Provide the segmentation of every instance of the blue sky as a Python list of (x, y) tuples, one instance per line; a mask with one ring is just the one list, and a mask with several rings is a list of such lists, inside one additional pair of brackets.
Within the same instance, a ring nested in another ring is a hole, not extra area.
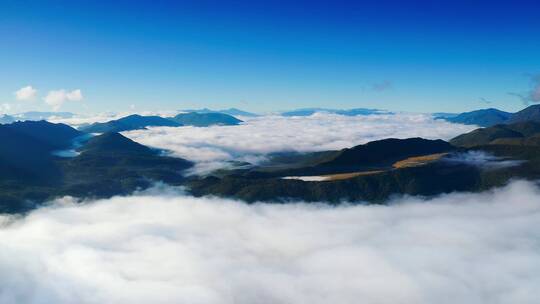
[[(70, 1), (2, 1), (0, 5), (0, 104), (10, 103), (12, 112), (31, 109), (44, 110), (50, 108), (41, 100), (51, 90), (81, 90), (84, 101), (64, 103), (59, 109), (80, 112), (120, 111), (134, 106), (137, 110), (152, 110), (206, 107), (215, 108), (237, 107), (252, 111), (270, 111), (303, 107), (324, 107), (345, 108), (362, 107), (425, 112), (441, 111), (452, 112), (491, 107), (514, 111), (524, 107), (523, 102), (509, 93), (525, 94), (530, 88), (531, 76), (540, 73), (540, 5), (530, 1), (375, 1), (165, 1)], [(34, 101), (16, 101), (13, 92), (29, 84), (38, 91)]]

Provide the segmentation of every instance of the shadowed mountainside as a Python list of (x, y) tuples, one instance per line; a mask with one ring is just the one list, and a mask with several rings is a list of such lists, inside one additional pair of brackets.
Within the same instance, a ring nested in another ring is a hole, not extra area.
[(469, 147), (500, 143), (524, 143), (529, 142), (529, 138), (534, 136), (540, 133), (540, 123), (531, 121), (512, 124), (501, 124), (490, 127), (477, 129), (465, 134), (460, 135), (450, 140), (450, 143), (456, 146), (465, 147)]
[(540, 122), (540, 105), (532, 105), (520, 111), (513, 114), (512, 115), (506, 122), (507, 123), (511, 124), (515, 123), (532, 121), (535, 122)]
[(127, 194), (137, 189), (143, 189), (149, 186), (155, 181), (161, 181), (178, 186), (183, 180), (182, 171), (192, 166), (191, 162), (178, 158), (161, 156), (159, 152), (134, 142), (118, 133), (106, 133), (90, 139), (79, 148), (80, 154), (69, 158), (55, 156), (53, 152), (60, 149), (69, 149), (73, 143), (82, 133), (68, 126), (41, 121), (37, 122), (28, 121), (0, 126), (0, 135), (4, 143), (0, 146), (0, 212), (12, 213), (26, 211), (47, 200), (58, 196), (69, 195), (82, 198), (99, 197), (107, 197), (120, 194)]
[[(234, 170), (190, 181), (190, 190), (192, 194), (198, 196), (210, 194), (253, 202), (261, 201), (270, 202), (284, 202), (300, 200), (311, 202), (324, 201), (333, 203), (361, 201), (375, 203), (384, 203), (393, 196), (402, 194), (429, 196), (456, 191), (480, 191), (503, 185), (513, 178), (536, 179), (540, 178), (540, 146), (521, 146), (504, 144), (496, 145), (485, 145), (481, 143), (467, 149), (454, 147), (443, 141), (430, 141), (422, 139), (412, 139), (400, 140), (392, 139), (379, 141), (340, 151), (329, 151), (315, 154), (306, 154), (306, 161), (299, 155), (292, 155), (293, 161), (288, 162), (283, 160), (286, 156), (278, 156), (278, 165), (270, 164), (242, 170)], [(333, 174), (346, 167), (358, 170), (349, 174), (337, 174), (338, 178), (331, 178), (320, 181), (316, 180), (301, 180), (290, 176), (310, 177), (316, 174)], [(535, 125), (524, 124), (513, 127), (525, 134), (535, 133)], [(479, 154), (488, 158), (474, 159)], [(469, 160), (469, 153), (473, 153), (473, 158)]]

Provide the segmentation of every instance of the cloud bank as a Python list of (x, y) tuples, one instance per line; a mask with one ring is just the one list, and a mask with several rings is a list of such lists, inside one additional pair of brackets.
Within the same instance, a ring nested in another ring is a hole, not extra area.
[(397, 138), (420, 137), (435, 139), (439, 138), (448, 139), (472, 130), (474, 126), (454, 124), (440, 120), (434, 120), (431, 115), (417, 114), (394, 114), (359, 116), (348, 116), (320, 113), (306, 117), (263, 116), (249, 119), (243, 124), (238, 126), (217, 126), (205, 128), (187, 127), (172, 128), (168, 127), (153, 128), (122, 133), (132, 139), (143, 144), (172, 151), (174, 155), (192, 160), (200, 163), (220, 165), (219, 162), (234, 160), (242, 160), (252, 162), (256, 162), (264, 159), (264, 154), (275, 152), (291, 151), (304, 152), (342, 149), (371, 141), (390, 137)]
[(349, 206), (335, 207), (309, 204), (273, 205), (248, 205), (228, 200), (191, 198), (176, 194), (170, 189), (156, 189), (130, 197), (120, 197), (79, 205), (72, 204), (69, 199), (57, 200), (53, 206), (35, 211), (24, 218), (0, 217), (0, 303), (7, 303), (237, 303), (420, 303), (537, 303), (540, 283), (540, 193), (533, 185), (525, 182), (515, 182), (505, 188), (480, 194), (453, 194), (425, 201), (415, 198), (403, 198), (388, 206)]
[(52, 107), (55, 111), (60, 109), (63, 104), (68, 101), (82, 101), (83, 97), (82, 93), (80, 89), (76, 89), (71, 91), (67, 91), (63, 89), (59, 90), (49, 91), (47, 95), (44, 98), (45, 103)]

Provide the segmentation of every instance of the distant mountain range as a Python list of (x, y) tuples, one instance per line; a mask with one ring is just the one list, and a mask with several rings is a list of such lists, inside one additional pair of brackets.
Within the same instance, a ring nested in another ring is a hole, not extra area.
[(220, 113), (201, 113), (192, 112), (188, 113), (181, 113), (170, 119), (183, 125), (202, 127), (206, 127), (216, 125), (229, 125), (227, 126), (238, 125), (244, 121), (238, 119), (231, 115)]
[(0, 115), (0, 124), (4, 124), (11, 123), (17, 121), (34, 121), (47, 120), (53, 117), (58, 118), (71, 118), (75, 116), (75, 114), (68, 112), (43, 112), (32, 111), (10, 115)]
[(443, 119), (450, 122), (472, 125), (476, 125), (484, 127), (490, 127), (499, 124), (509, 124), (530, 121), (535, 121), (540, 122), (540, 105), (533, 105), (515, 113), (511, 113), (492, 108), (472, 111), (459, 114), (439, 113), (434, 114), (436, 119)]
[(49, 119), (52, 117), (68, 119), (66, 118), (72, 118), (76, 115), (75, 114), (68, 112), (46, 112), (32, 111), (28, 111), (30, 112), (26, 112), (12, 115), (19, 120), (34, 120), (32, 121), (45, 120)]
[(142, 129), (153, 126), (162, 126), (177, 127), (183, 125), (170, 119), (163, 118), (158, 116), (151, 116), (131, 115), (119, 119), (110, 121), (103, 123), (95, 123), (81, 128), (81, 132), (82, 131), (89, 133), (121, 132), (126, 131)]
[[(289, 117), (292, 116), (310, 116), (318, 112), (336, 114), (350, 116), (364, 115), (379, 114), (389, 113), (388, 111), (373, 109), (364, 108), (344, 109), (316, 108), (302, 108), (288, 111), (280, 112), (280, 115)], [(181, 110), (182, 112), (195, 113), (219, 113), (242, 117), (255, 117), (260, 115), (253, 113), (244, 111), (236, 108), (232, 108), (223, 110), (213, 110), (206, 108), (201, 109), (193, 109)]]
[(489, 109), (485, 109), (462, 113), (455, 116), (446, 117), (440, 116), (435, 118), (441, 118), (453, 123), (458, 123), (472, 125), (485, 126), (491, 126), (502, 123), (506, 122), (513, 114), (506, 112), (491, 108)]
[(181, 112), (194, 113), (192, 112), (199, 113), (220, 113), (229, 115), (234, 116), (255, 117), (260, 115), (254, 113), (241, 110), (236, 108), (232, 108), (221, 110), (213, 110), (206, 108), (202, 108), (204, 109), (193, 109), (181, 110)]
[(81, 131), (89, 133), (121, 132), (126, 131), (144, 129), (148, 127), (156, 127), (165, 126), (170, 127), (189, 126), (206, 127), (216, 125), (239, 125), (242, 121), (230, 115), (221, 113), (199, 113), (191, 112), (189, 113), (182, 113), (173, 117), (165, 118), (157, 116), (151, 116), (131, 115), (116, 120), (112, 120), (104, 123), (95, 123), (88, 126), (81, 127)]
[(290, 111), (282, 112), (281, 115), (289, 117), (292, 116), (310, 116), (318, 112), (335, 114), (349, 116), (365, 115), (378, 114), (384, 114), (389, 112), (383, 110), (362, 108), (348, 109), (349, 110), (339, 109), (317, 108), (304, 108), (302, 109), (298, 109)]

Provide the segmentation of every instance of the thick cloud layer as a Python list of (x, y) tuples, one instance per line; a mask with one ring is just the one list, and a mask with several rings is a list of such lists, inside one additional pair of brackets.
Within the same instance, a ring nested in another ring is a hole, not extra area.
[(295, 117), (265, 116), (248, 119), (245, 124), (237, 126), (217, 126), (205, 128), (187, 127), (172, 128), (164, 127), (127, 132), (123, 134), (138, 142), (150, 146), (171, 150), (175, 155), (196, 161), (209, 163), (232, 160), (256, 161), (261, 159), (261, 155), (272, 152), (293, 151), (305, 152), (341, 149), (375, 140), (392, 137), (397, 138), (420, 137), (435, 139), (448, 139), (471, 130), (476, 127), (457, 124), (453, 124), (440, 120), (434, 120), (431, 115), (417, 114), (400, 114), (357, 116), (352, 117), (339, 115), (319, 113), (308, 117)]
[(303, 204), (281, 205), (249, 205), (227, 200), (189, 198), (159, 189), (135, 196), (98, 201), (81, 206), (72, 205), (67, 198), (53, 206), (35, 211), (26, 217), (18, 219), (3, 217), (0, 232), (0, 303), (125, 303), (373, 303), (537, 303), (540, 279), (540, 192), (529, 183), (516, 182), (503, 189), (481, 194), (453, 194), (427, 201), (413, 198), (396, 201), (393, 206), (351, 206), (335, 207)]

